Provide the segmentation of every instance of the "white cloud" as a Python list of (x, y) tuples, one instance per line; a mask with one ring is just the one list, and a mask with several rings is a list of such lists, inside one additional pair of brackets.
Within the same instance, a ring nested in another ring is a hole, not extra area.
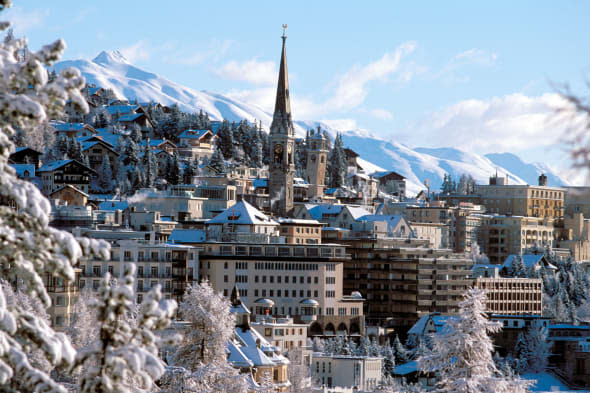
[(256, 105), (262, 109), (267, 112), (272, 113), (274, 107), (276, 91), (276, 88), (272, 87), (266, 87), (262, 88), (239, 90), (232, 90), (224, 94), (228, 97), (245, 103), (252, 104)]
[(2, 20), (7, 20), (11, 22), (11, 25), (17, 37), (24, 34), (28, 31), (37, 28), (43, 27), (45, 21), (50, 13), (49, 9), (36, 9), (29, 12), (18, 6), (7, 9), (3, 16)]
[(409, 143), (434, 147), (445, 146), (457, 146), (463, 149), (480, 153), (508, 151), (517, 152), (537, 147), (539, 148), (551, 146), (562, 141), (566, 127), (570, 124), (564, 116), (556, 111), (569, 105), (559, 94), (547, 93), (540, 96), (529, 97), (521, 93), (514, 94), (483, 100), (472, 99), (461, 101), (430, 114), (404, 131), (404, 136), (410, 136)]
[(469, 75), (459, 71), (467, 66), (474, 65), (487, 67), (491, 67), (495, 64), (498, 57), (496, 53), (489, 52), (485, 50), (477, 48), (473, 48), (459, 53), (454, 56), (437, 72), (432, 75), (433, 79), (438, 79), (447, 84), (464, 83), (469, 81), (470, 79)]
[(220, 68), (213, 70), (214, 74), (221, 78), (236, 81), (242, 81), (258, 85), (271, 85), (276, 83), (277, 75), (277, 70), (275, 62), (271, 61), (260, 61), (255, 58), (242, 62), (230, 61), (221, 66)]
[(129, 62), (133, 64), (138, 61), (142, 61), (149, 60), (153, 54), (153, 50), (145, 41), (141, 40), (130, 46), (123, 48), (119, 49), (119, 50)]
[(496, 62), (497, 58), (497, 54), (488, 52), (484, 50), (477, 48), (473, 48), (460, 53), (456, 54), (452, 61), (456, 63), (466, 63), (483, 65), (488, 66), (492, 65)]
[(357, 107), (363, 103), (368, 94), (368, 83), (375, 81), (382, 81), (398, 70), (402, 58), (415, 50), (415, 43), (409, 42), (403, 44), (394, 51), (384, 54), (382, 58), (376, 61), (363, 66), (356, 66), (338, 78), (335, 91), (332, 98), (325, 103), (325, 107), (334, 110), (344, 110)]
[(329, 127), (336, 130), (341, 131), (345, 131), (357, 129), (358, 127), (357, 123), (355, 119), (350, 119), (344, 118), (342, 119), (321, 120), (321, 123), (325, 124)]
[(393, 114), (389, 111), (385, 109), (375, 108), (377, 109), (371, 109), (367, 111), (368, 114), (375, 118), (382, 120), (392, 120), (393, 118)]

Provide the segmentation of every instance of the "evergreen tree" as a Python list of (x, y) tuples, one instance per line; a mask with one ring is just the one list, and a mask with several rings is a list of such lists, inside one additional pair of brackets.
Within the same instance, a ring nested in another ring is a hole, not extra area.
[(141, 128), (138, 124), (134, 123), (131, 127), (131, 130), (130, 137), (135, 143), (139, 145), (141, 143), (142, 139), (142, 135)]
[(456, 193), (464, 195), (468, 193), (468, 185), (467, 183), (468, 179), (466, 175), (464, 174), (463, 173), (460, 177), (457, 187)]
[(196, 175), (196, 171), (194, 165), (192, 161), (188, 161), (185, 166), (183, 173), (183, 183), (186, 184), (192, 184), (193, 177)]
[(113, 177), (111, 165), (110, 160), (108, 155), (105, 155), (102, 162), (101, 166), (99, 168), (97, 178), (98, 187), (101, 192), (105, 192), (107, 193), (112, 192), (113, 186)]
[(438, 379), (435, 391), (447, 393), (505, 393), (527, 392), (529, 383), (513, 377), (508, 377), (496, 367), (492, 357), (493, 347), (492, 341), (488, 334), (497, 333), (501, 328), (500, 323), (488, 321), (485, 311), (485, 292), (478, 289), (471, 289), (465, 294), (465, 299), (460, 304), (459, 318), (450, 319), (443, 330), (433, 335), (433, 352), (418, 359), (419, 367), (426, 372), (436, 372)]
[(168, 159), (168, 168), (167, 166), (168, 171), (166, 175), (166, 179), (169, 184), (176, 185), (181, 183), (182, 179), (182, 168), (179, 161), (178, 157), (175, 153), (172, 157)]
[(124, 278), (119, 285), (113, 285), (110, 274), (107, 272), (101, 281), (96, 300), (93, 304), (97, 318), (96, 325), (99, 330), (97, 343), (86, 350), (79, 353), (76, 359), (76, 366), (90, 365), (80, 378), (80, 393), (107, 393), (130, 392), (136, 388), (149, 391), (155, 387), (155, 382), (164, 374), (165, 365), (159, 356), (159, 348), (164, 342), (154, 332), (167, 328), (176, 312), (176, 302), (172, 300), (164, 300), (159, 285), (151, 289), (146, 295), (144, 301), (140, 304), (137, 320), (130, 324), (127, 316), (133, 312), (135, 283), (135, 264), (125, 264)]
[(394, 375), (395, 364), (395, 356), (391, 346), (389, 342), (381, 348), (380, 356), (383, 358), (382, 371), (384, 376), (390, 376), (390, 377)]
[(346, 182), (347, 170), (347, 161), (342, 140), (342, 136), (339, 132), (336, 137), (334, 142), (334, 146), (331, 152), (329, 161), (330, 171), (330, 183), (331, 187), (336, 188), (345, 186)]
[(399, 335), (396, 335), (393, 346), (396, 362), (399, 364), (403, 364), (409, 361), (409, 354), (408, 352), (399, 339)]
[(215, 170), (220, 173), (225, 173), (226, 169), (225, 161), (224, 156), (219, 145), (217, 145), (213, 154), (209, 162), (209, 166)]
[(219, 128), (217, 133), (218, 139), (217, 145), (221, 151), (224, 159), (230, 159), (233, 157), (234, 149), (234, 144), (233, 133), (229, 121), (223, 120)]
[(152, 151), (150, 145), (150, 141), (148, 137), (145, 144), (144, 151), (142, 162), (144, 174), (144, 182), (143, 186), (147, 188), (152, 187), (157, 177), (158, 173), (158, 162)]

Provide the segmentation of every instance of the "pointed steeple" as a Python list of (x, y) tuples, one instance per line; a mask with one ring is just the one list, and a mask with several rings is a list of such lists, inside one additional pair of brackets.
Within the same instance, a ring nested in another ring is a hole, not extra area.
[(277, 91), (274, 113), (280, 112), (285, 118), (291, 118), (291, 111), (289, 91), (288, 72), (287, 68), (286, 45), (286, 29), (287, 25), (283, 25), (282, 50)]

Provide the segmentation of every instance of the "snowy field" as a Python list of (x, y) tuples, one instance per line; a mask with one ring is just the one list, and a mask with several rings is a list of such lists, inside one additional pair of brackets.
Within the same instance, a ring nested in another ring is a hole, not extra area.
[(521, 377), (524, 379), (532, 380), (536, 380), (536, 383), (531, 387), (531, 391), (536, 392), (590, 392), (590, 390), (569, 390), (564, 384), (551, 374), (547, 373), (543, 373), (539, 374), (523, 374)]

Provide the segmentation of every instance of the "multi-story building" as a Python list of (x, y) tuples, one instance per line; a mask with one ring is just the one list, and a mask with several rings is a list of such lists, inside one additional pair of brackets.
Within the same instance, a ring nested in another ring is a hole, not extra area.
[(210, 130), (193, 130), (189, 129), (184, 131), (178, 136), (179, 142), (177, 149), (179, 156), (190, 160), (194, 160), (198, 162), (202, 161), (204, 159), (210, 159), (213, 154), (214, 150), (213, 140), (216, 138)]
[(159, 211), (162, 216), (170, 217), (176, 221), (182, 221), (194, 219), (199, 219), (203, 217), (204, 205), (205, 198), (196, 197), (190, 190), (179, 188), (173, 188), (165, 191), (158, 191), (154, 189), (143, 189), (138, 192), (134, 201), (130, 207), (140, 211), (144, 210), (149, 211)]
[(527, 249), (529, 249), (536, 245), (541, 246), (549, 246), (553, 247), (555, 243), (556, 230), (553, 224), (553, 220), (549, 218), (497, 215), (480, 215), (481, 223), (479, 229), (479, 235), (483, 251), (489, 258), (491, 263), (500, 264), (511, 254), (520, 254)]
[(70, 314), (79, 294), (79, 288), (80, 268), (74, 268), (75, 276), (74, 282), (69, 280), (47, 274), (44, 278), (44, 285), (52, 301), (51, 306), (46, 310), (50, 317), (52, 326), (59, 331), (63, 330), (70, 322)]
[(495, 314), (517, 315), (526, 314), (541, 315), (543, 310), (542, 301), (543, 286), (542, 279), (517, 278), (495, 277), (478, 277), (475, 281), (475, 287), (486, 291), (486, 311)]
[(289, 218), (280, 218), (277, 220), (280, 225), (280, 236), (285, 238), (286, 243), (291, 244), (320, 244), (322, 235), (322, 224), (316, 220), (291, 219)]
[(476, 185), (476, 194), (481, 195), (482, 202), (485, 206), (487, 212), (505, 215), (532, 217), (561, 218), (564, 214), (564, 201), (566, 189), (557, 187), (550, 187), (546, 186), (546, 177), (542, 174), (539, 178), (539, 185), (535, 186), (527, 185), (508, 185), (507, 179), (503, 178), (491, 177), (489, 185)]
[(382, 368), (383, 358), (376, 357), (337, 355), (318, 353), (314, 353), (312, 360), (312, 380), (315, 384), (320, 386), (324, 385), (328, 387), (346, 387), (355, 388), (361, 391), (373, 391), (382, 382)]
[(307, 333), (308, 323), (295, 323), (293, 318), (277, 318), (269, 316), (260, 318), (260, 321), (251, 323), (251, 328), (255, 330), (270, 343), (279, 349), (284, 355), (290, 351), (306, 348), (307, 343)]
[(405, 198), (406, 186), (406, 178), (394, 171), (390, 171), (388, 172), (381, 172), (374, 174), (374, 175), (379, 182), (380, 189), (386, 193), (398, 196), (401, 199)]
[(462, 254), (455, 254), (450, 250), (426, 248), (425, 241), (416, 239), (394, 239), (349, 238), (341, 240), (346, 246), (346, 251), (352, 257), (344, 262), (344, 291), (359, 291), (365, 300), (365, 316), (369, 325), (385, 325), (393, 327), (402, 332), (406, 330), (423, 315), (432, 312), (439, 312), (443, 314), (452, 314), (456, 312), (463, 293), (472, 285), (471, 272), (473, 262)]
[(579, 186), (575, 187), (569, 186), (564, 188), (566, 189), (564, 205), (565, 203), (565, 214), (572, 216), (576, 213), (582, 213), (585, 218), (590, 218), (590, 187), (584, 186)]
[(91, 174), (95, 172), (78, 161), (68, 159), (55, 161), (48, 163), (39, 168), (36, 173), (41, 179), (42, 185), (41, 190), (44, 195), (49, 195), (57, 189), (69, 184), (79, 189), (84, 193), (88, 193)]
[(101, 277), (107, 272), (116, 278), (122, 276), (124, 272), (124, 265), (128, 263), (136, 264), (136, 287), (137, 303), (142, 302), (144, 294), (159, 283), (166, 298), (180, 300), (184, 293), (187, 284), (198, 282), (198, 276), (199, 248), (189, 246), (137, 240), (111, 240), (111, 257), (109, 261), (91, 260), (81, 264), (81, 270), (79, 282), (80, 289), (90, 285), (94, 290), (99, 287)]
[(586, 219), (581, 211), (575, 212), (570, 215), (566, 214), (562, 221), (558, 224), (559, 236), (556, 241), (556, 244), (558, 248), (566, 249), (570, 251), (572, 258), (576, 261), (586, 261), (590, 260), (590, 219)]
[(457, 252), (470, 252), (473, 244), (479, 244), (481, 241), (481, 236), (479, 232), (482, 222), (482, 218), (480, 215), (472, 214), (458, 214), (455, 220), (455, 239), (454, 250)]

